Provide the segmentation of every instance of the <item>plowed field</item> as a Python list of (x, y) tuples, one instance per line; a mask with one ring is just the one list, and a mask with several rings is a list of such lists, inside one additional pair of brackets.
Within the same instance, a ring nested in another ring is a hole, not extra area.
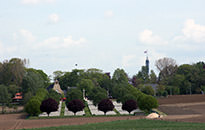
[(205, 124), (205, 95), (177, 95), (175, 96), (170, 96), (167, 98), (162, 98), (158, 99), (158, 101), (160, 105), (158, 109), (163, 112), (167, 114), (169, 116), (167, 116), (162, 119), (167, 120), (181, 121), (192, 122), (204, 122)]

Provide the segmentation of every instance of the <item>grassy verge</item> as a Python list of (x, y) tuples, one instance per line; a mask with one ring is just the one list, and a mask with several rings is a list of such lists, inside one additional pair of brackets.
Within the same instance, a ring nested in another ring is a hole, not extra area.
[(35, 130), (61, 130), (74, 129), (83, 130), (103, 129), (107, 129), (105, 130), (114, 129), (130, 129), (145, 130), (143, 129), (150, 130), (185, 130), (183, 129), (190, 130), (202, 130), (205, 128), (205, 124), (203, 123), (193, 123), (175, 122), (164, 121), (156, 120), (152, 120), (141, 119), (137, 120), (121, 120), (117, 121), (100, 123), (92, 124), (79, 125), (65, 126), (55, 127), (39, 128)]
[(65, 102), (63, 100), (61, 107), (61, 111), (60, 115), (61, 117), (64, 116), (65, 108)]
[(88, 104), (85, 100), (84, 102), (85, 106), (84, 111), (85, 112), (85, 116), (89, 117), (92, 116), (91, 112), (88, 106)]
[(115, 108), (113, 109), (116, 114), (117, 115), (119, 115), (117, 116), (121, 115)]

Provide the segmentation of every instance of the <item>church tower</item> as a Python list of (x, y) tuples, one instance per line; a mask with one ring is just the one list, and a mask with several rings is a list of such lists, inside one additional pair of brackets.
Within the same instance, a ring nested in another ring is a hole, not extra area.
[(149, 60), (147, 55), (145, 63), (146, 65), (147, 76), (148, 74), (149, 76)]

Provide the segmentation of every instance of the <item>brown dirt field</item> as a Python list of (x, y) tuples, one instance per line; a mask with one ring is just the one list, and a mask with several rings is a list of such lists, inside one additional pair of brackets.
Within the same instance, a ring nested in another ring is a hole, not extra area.
[(205, 95), (177, 95), (173, 96), (169, 96), (168, 98), (159, 98), (158, 101), (160, 105), (158, 109), (163, 112), (167, 114), (168, 116), (161, 118), (164, 120), (178, 121), (189, 122), (201, 122), (205, 123), (205, 110), (204, 112), (205, 104)]
[(185, 103), (192, 103), (205, 102), (205, 95), (201, 95), (198, 94), (194, 95), (177, 95), (169, 96), (166, 98), (158, 98), (158, 102), (160, 105), (165, 104), (170, 104)]
[(110, 117), (87, 117), (69, 118), (49, 119), (43, 119), (27, 120), (25, 119), (25, 115), (19, 114), (6, 114), (4, 115), (0, 115), (0, 130), (15, 129), (31, 128), (48, 127), (54, 126), (71, 125), (78, 125), (90, 123), (106, 122), (118, 120), (131, 120), (145, 118), (142, 116), (128, 116)]

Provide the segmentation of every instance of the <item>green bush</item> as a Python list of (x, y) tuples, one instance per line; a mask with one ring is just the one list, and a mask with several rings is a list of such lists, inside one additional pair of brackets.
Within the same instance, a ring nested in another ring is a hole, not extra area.
[(40, 108), (41, 102), (41, 101), (37, 98), (32, 97), (27, 103), (25, 107), (25, 111), (30, 115), (33, 116), (38, 116), (41, 112)]
[(154, 95), (154, 89), (150, 86), (144, 86), (141, 91), (146, 94), (149, 95), (155, 96)]
[(157, 108), (158, 106), (158, 104), (157, 99), (152, 96), (148, 95), (143, 95), (145, 96), (141, 96), (138, 101), (138, 105), (141, 110), (143, 110), (148, 113), (150, 112), (152, 108)]

